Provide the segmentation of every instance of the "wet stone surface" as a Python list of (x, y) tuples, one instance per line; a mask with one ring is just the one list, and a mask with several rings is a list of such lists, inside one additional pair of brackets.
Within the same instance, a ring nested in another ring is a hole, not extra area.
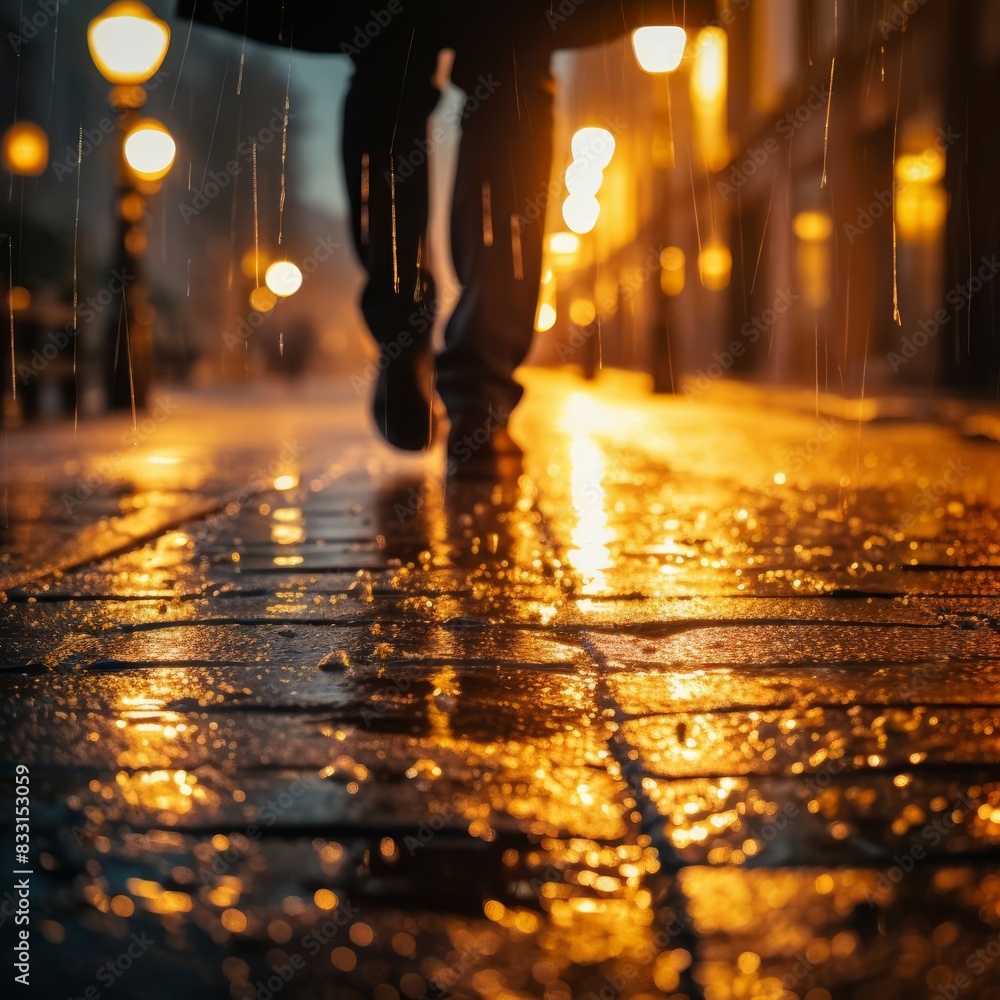
[[(1000, 542), (1000, 444), (962, 431), (987, 417), (962, 410), (952, 424), (817, 419), (716, 395), (701, 401), (641, 398), (633, 382), (605, 378), (598, 387), (535, 372), (513, 432), (527, 444), (524, 475), (504, 484), (442, 482), (440, 456), (400, 459), (372, 440), (352, 399), (208, 401), (182, 395), (156, 435), (126, 448), (127, 425), (31, 430), (11, 439), (9, 523), (4, 533), (0, 745), (9, 776), (18, 762), (31, 772), (33, 984), (39, 996), (232, 997), (366, 998), (797, 1000), (1000, 997)], [(9, 780), (0, 807), (13, 815)]]

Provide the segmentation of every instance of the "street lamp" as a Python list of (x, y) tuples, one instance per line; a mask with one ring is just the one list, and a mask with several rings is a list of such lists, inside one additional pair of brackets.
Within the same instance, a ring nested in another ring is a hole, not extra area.
[(634, 30), (632, 37), (633, 51), (640, 67), (645, 72), (651, 74), (660, 74), (675, 71), (678, 67), (683, 57), (686, 40), (686, 31), (678, 26), (645, 26)]
[(162, 63), (168, 49), (170, 36), (169, 26), (157, 18), (145, 4), (124, 0), (112, 4), (101, 14), (89, 23), (87, 35), (88, 45), (92, 59), (104, 78), (110, 83), (121, 86), (140, 86), (152, 76)]
[(111, 409), (145, 406), (152, 373), (152, 322), (156, 314), (148, 302), (148, 292), (142, 275), (142, 260), (146, 246), (145, 221), (146, 196), (154, 194), (173, 164), (177, 146), (164, 125), (152, 119), (137, 120), (137, 112), (146, 102), (145, 84), (161, 66), (169, 46), (170, 28), (143, 3), (124, 0), (114, 3), (89, 23), (87, 34), (88, 47), (95, 66), (112, 87), (108, 99), (117, 112), (121, 153), (117, 179), (119, 270), (124, 294), (124, 329), (120, 331), (118, 316), (112, 318), (105, 342), (112, 359), (108, 399)]
[(176, 143), (163, 124), (153, 119), (146, 119), (133, 126), (125, 137), (123, 147), (123, 154), (127, 165), (135, 176), (141, 180), (149, 182), (159, 181), (168, 173), (172, 166), (176, 155)]

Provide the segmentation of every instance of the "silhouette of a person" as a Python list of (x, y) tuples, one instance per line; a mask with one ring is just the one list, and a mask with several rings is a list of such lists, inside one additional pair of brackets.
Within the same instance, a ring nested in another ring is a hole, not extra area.
[(355, 70), (345, 107), (343, 150), (355, 246), (368, 275), (361, 311), (387, 358), (373, 402), (375, 422), (388, 441), (404, 449), (421, 449), (429, 443), (434, 388), (429, 319), (437, 312), (423, 244), (427, 218), (427, 118), (440, 97), (432, 82), (440, 50), (447, 47), (455, 50), (452, 79), (467, 95), (461, 116), (462, 135), (451, 215), (452, 254), (463, 292), (446, 328), (444, 352), (436, 359), (436, 387), (450, 420), (449, 461), (454, 471), (518, 454), (505, 429), (522, 390), (512, 377), (531, 343), (542, 256), (542, 226), (524, 224), (524, 208), (546, 190), (551, 164), (553, 87), (549, 71), (550, 48), (531, 35), (523, 9), (537, 4), (516, 4), (477, 8), (473, 16), (457, 9), (429, 14), (416, 3), (408, 7), (362, 50), (352, 53)]

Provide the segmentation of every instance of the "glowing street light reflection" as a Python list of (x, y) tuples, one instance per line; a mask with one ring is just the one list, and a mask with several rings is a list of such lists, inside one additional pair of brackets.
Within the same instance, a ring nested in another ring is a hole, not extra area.
[(556, 283), (554, 273), (551, 267), (545, 270), (541, 279), (538, 305), (535, 324), (536, 331), (540, 333), (545, 332), (554, 326), (557, 318), (556, 297)]
[(275, 308), (277, 301), (277, 296), (271, 289), (265, 286), (258, 286), (251, 292), (249, 301), (251, 308), (260, 313), (267, 313), (271, 311)]
[(23, 311), (29, 308), (32, 300), (30, 291), (23, 286), (15, 286), (9, 290), (8, 299), (8, 307), (12, 312)]
[(607, 467), (606, 455), (590, 432), (598, 426), (603, 416), (595, 412), (595, 400), (582, 394), (575, 394), (567, 400), (562, 422), (563, 429), (570, 435), (569, 452), (571, 470), (569, 480), (571, 500), (577, 523), (571, 530), (572, 547), (567, 554), (569, 561), (582, 578), (582, 592), (587, 595), (599, 594), (606, 588), (606, 572), (613, 565), (609, 545), (617, 536), (609, 521), (604, 484)]
[(550, 235), (548, 241), (548, 248), (551, 254), (562, 256), (567, 256), (575, 254), (579, 250), (580, 244), (580, 240), (575, 234), (567, 232), (555, 232)]
[(711, 291), (721, 291), (727, 288), (731, 279), (732, 263), (731, 251), (723, 244), (716, 242), (706, 244), (699, 254), (698, 263), (701, 282), (704, 288)]
[(576, 326), (587, 327), (596, 319), (597, 313), (596, 307), (593, 301), (589, 299), (580, 298), (573, 301), (569, 308), (569, 315), (571, 320)]
[(728, 72), (728, 40), (725, 30), (711, 26), (700, 31), (697, 36), (690, 85), (691, 100), (694, 113), (693, 134), (695, 147), (709, 170), (720, 170), (728, 161), (730, 154), (726, 112)]
[(896, 186), (894, 204), (894, 218), (900, 239), (910, 242), (934, 242), (943, 230), (948, 210), (948, 194), (941, 182), (945, 172), (946, 158), (944, 152), (932, 146), (918, 153), (906, 153), (898, 157), (895, 166)]
[(826, 212), (808, 210), (797, 213), (793, 220), (793, 232), (798, 239), (810, 242), (826, 240), (832, 235), (832, 220)]
[(572, 194), (577, 194), (583, 196), (595, 196), (599, 190), (603, 181), (603, 171), (592, 161), (579, 159), (573, 161), (565, 171), (565, 183), (568, 191)]
[(693, 101), (700, 110), (714, 109), (724, 104), (727, 84), (727, 36), (722, 28), (709, 26), (699, 32), (697, 39), (695, 63), (691, 79), (691, 93)]
[(595, 197), (572, 194), (563, 202), (562, 215), (568, 228), (573, 232), (581, 235), (591, 232), (596, 225), (600, 212), (600, 205)]
[(557, 319), (557, 312), (555, 306), (545, 302), (541, 302), (538, 308), (538, 312), (535, 324), (535, 328), (537, 332), (542, 333), (548, 331), (554, 326)]
[(614, 154), (616, 146), (614, 137), (609, 130), (599, 127), (585, 127), (576, 131), (571, 140), (571, 149), (574, 160), (592, 163), (601, 171), (608, 166)]
[(128, 166), (137, 177), (146, 181), (154, 181), (162, 179), (170, 170), (174, 162), (176, 154), (176, 143), (163, 124), (153, 119), (146, 119), (136, 124), (128, 133), (124, 141), (123, 152)]
[(672, 246), (664, 249), (660, 256), (660, 282), (663, 293), (670, 296), (677, 296), (683, 291), (685, 284), (685, 275), (686, 259), (684, 251), (680, 247)]
[(805, 210), (796, 214), (792, 222), (793, 232), (798, 241), (795, 251), (795, 262), (797, 278), (804, 304), (809, 308), (819, 310), (827, 305), (830, 298), (831, 250), (829, 245), (833, 230), (832, 218), (825, 211)]
[(267, 270), (265, 276), (265, 282), (268, 288), (278, 297), (288, 297), (296, 293), (300, 288), (303, 282), (303, 276), (301, 270), (293, 263), (289, 261), (276, 261)]
[(945, 156), (943, 152), (932, 147), (918, 154), (902, 154), (896, 159), (895, 172), (897, 180), (903, 183), (933, 183), (942, 179), (945, 171)]

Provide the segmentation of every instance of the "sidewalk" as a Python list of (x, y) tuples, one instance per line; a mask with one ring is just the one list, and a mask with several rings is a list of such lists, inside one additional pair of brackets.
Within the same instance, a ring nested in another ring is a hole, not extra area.
[[(512, 433), (527, 445), (524, 477), (493, 490), (441, 482), (442, 455), (402, 459), (374, 440), (356, 396), (313, 386), (200, 396), (164, 389), (143, 426), (119, 418), (73, 427), (33, 428), (8, 437), (1, 619), (4, 762), (29, 766), (31, 798), (31, 997), (294, 998), (707, 998), (1000, 998), (1000, 450), (989, 419), (908, 420), (902, 403), (838, 417), (777, 404), (774, 394), (722, 386), (698, 400), (644, 396), (640, 381), (618, 374), (591, 386), (563, 374), (533, 372)], [(0, 911), (6, 934), (16, 905), (12, 875)], [(13, 781), (5, 781), (1, 809), (13, 816)]]

